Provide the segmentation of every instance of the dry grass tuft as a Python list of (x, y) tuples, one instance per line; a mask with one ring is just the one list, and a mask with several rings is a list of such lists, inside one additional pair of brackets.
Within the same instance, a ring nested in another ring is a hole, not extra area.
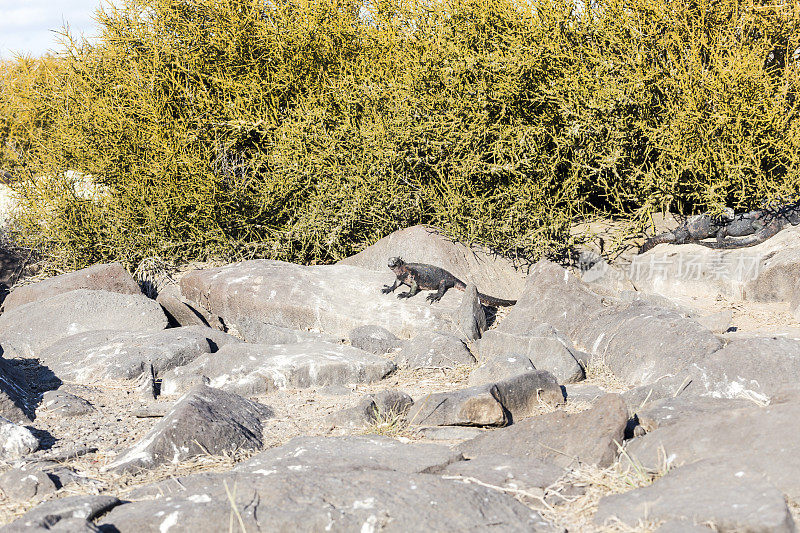
[(617, 393), (624, 392), (631, 389), (631, 387), (615, 375), (611, 369), (607, 365), (604, 361), (596, 359), (592, 359), (585, 369), (586, 376), (586, 380), (581, 383), (595, 385), (607, 392), (612, 393)]
[(409, 428), (409, 424), (404, 414), (391, 411), (384, 411), (376, 408), (374, 421), (358, 433), (361, 435), (380, 435), (394, 438), (401, 437), (411, 438), (415, 435)]
[(141, 288), (143, 293), (150, 298), (155, 298), (160, 290), (166, 285), (176, 283), (174, 275), (177, 271), (176, 266), (156, 256), (143, 259), (134, 271), (133, 276)]
[[(635, 526), (619, 523), (611, 523), (600, 526), (593, 522), (600, 500), (605, 496), (624, 493), (642, 487), (648, 486), (667, 472), (668, 468), (665, 461), (657, 472), (649, 472), (633, 460), (621, 448), (621, 456), (615, 463), (605, 468), (589, 465), (584, 465), (571, 469), (553, 485), (546, 489), (547, 499), (558, 502), (541, 510), (543, 517), (555, 524), (570, 531), (602, 531), (626, 533), (655, 531), (660, 522), (652, 521), (641, 522)], [(575, 488), (584, 489), (583, 495), (569, 496), (569, 492)]]
[(791, 514), (795, 522), (796, 523), (800, 524), (800, 501), (794, 500), (787, 497), (787, 504)]

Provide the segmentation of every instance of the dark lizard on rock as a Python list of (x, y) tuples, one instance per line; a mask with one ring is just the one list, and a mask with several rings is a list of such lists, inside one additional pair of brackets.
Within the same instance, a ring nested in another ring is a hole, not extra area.
[[(714, 249), (732, 249), (752, 246), (762, 243), (789, 225), (795, 226), (800, 224), (800, 202), (792, 204), (765, 208), (744, 213), (736, 214), (730, 209), (725, 210), (719, 217), (703, 214), (691, 217), (684, 223), (675, 229), (647, 239), (638, 253), (643, 253), (662, 243), (670, 243), (677, 244), (694, 243)], [(714, 241), (703, 241), (715, 237)]]
[[(426, 299), (431, 302), (439, 301), (449, 288), (453, 288), (464, 291), (466, 287), (465, 283), (444, 269), (432, 265), (415, 263), (407, 263), (399, 257), (389, 258), (388, 267), (396, 274), (396, 279), (393, 285), (385, 285), (381, 292), (387, 294), (392, 292), (401, 285), (407, 285), (411, 290), (399, 294), (397, 298), (409, 298), (415, 295), (421, 290), (437, 290), (435, 294), (428, 295)], [(510, 306), (516, 304), (516, 300), (506, 300), (478, 293), (478, 297), (481, 303), (489, 307)]]

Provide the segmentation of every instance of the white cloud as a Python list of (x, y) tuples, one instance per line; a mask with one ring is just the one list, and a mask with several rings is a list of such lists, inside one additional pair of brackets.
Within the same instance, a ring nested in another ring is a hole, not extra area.
[(47, 51), (60, 48), (58, 34), (66, 24), (73, 35), (85, 34), (88, 38), (98, 32), (93, 16), (103, 0), (0, 0), (0, 57), (9, 58), (15, 53), (34, 55), (41, 55)]

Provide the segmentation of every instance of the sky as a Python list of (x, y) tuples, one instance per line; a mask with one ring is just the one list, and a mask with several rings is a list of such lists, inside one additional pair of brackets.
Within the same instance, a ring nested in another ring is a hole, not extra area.
[(64, 24), (68, 24), (71, 32), (75, 35), (84, 34), (89, 37), (97, 33), (96, 23), (93, 18), (95, 12), (101, 4), (101, 0), (0, 0), (0, 58), (7, 59), (14, 57), (13, 53), (21, 53), (34, 56), (59, 48), (58, 37), (52, 30), (60, 31)]

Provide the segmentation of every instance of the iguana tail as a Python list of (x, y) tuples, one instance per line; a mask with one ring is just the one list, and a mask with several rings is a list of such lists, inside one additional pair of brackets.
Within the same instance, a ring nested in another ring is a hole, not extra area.
[(507, 300), (489, 296), (478, 292), (478, 297), (481, 303), (489, 307), (508, 306), (513, 306), (518, 302), (515, 300)]
[(676, 235), (672, 232), (666, 232), (648, 239), (644, 243), (639, 250), (639, 254), (645, 253), (659, 244), (666, 243), (671, 243), (676, 241)]

